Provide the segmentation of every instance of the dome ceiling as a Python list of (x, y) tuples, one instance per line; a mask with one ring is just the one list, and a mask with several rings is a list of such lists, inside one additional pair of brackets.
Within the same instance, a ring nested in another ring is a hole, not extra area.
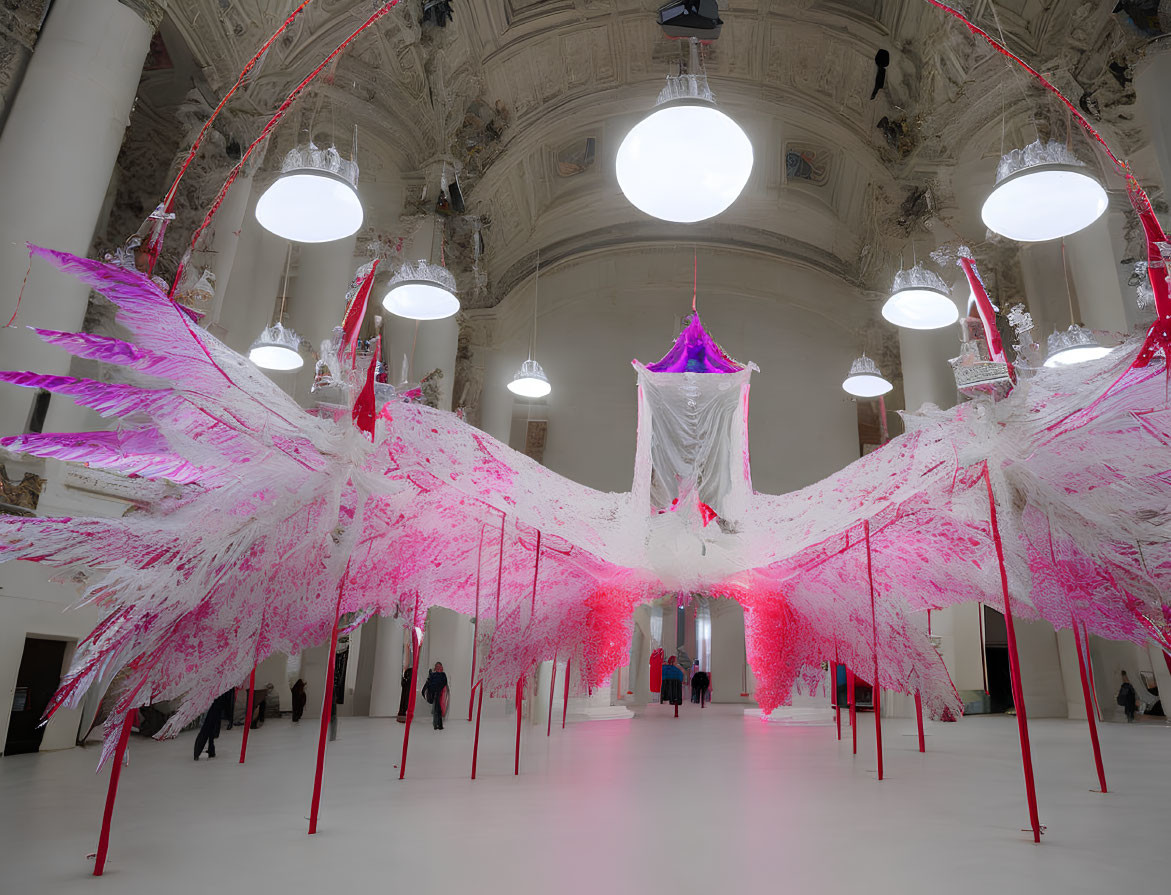
[[(959, 156), (977, 164), (998, 155), (1002, 118), (1010, 134), (1030, 128), (1038, 98), (1008, 73), (1004, 61), (923, 0), (864, 0), (721, 3), (722, 35), (706, 52), (706, 65), (720, 108), (740, 122), (756, 146), (756, 165), (747, 189), (728, 212), (706, 225), (672, 225), (650, 219), (628, 205), (614, 181), (613, 159), (624, 133), (651, 108), (664, 79), (685, 58), (686, 42), (665, 39), (653, 16), (659, 0), (451, 0), (452, 20), (442, 27), (421, 23), (419, 0), (408, 0), (363, 35), (283, 123), (268, 152), (267, 168), (308, 130), (348, 146), (350, 128), (357, 123), (363, 182), (405, 184), (408, 197), (435, 190), (441, 158), (458, 166), (468, 211), (483, 220), (489, 285), (475, 303), (491, 306), (531, 270), (537, 241), (549, 262), (618, 244), (695, 242), (732, 246), (819, 266), (860, 287), (879, 285), (908, 238), (938, 216), (961, 228), (973, 222), (952, 206), (951, 178)], [(1112, 65), (1125, 71), (1142, 36), (1128, 31), (1106, 4), (1057, 0), (975, 0), (968, 13), (1053, 77), (1059, 86), (1097, 112), (1097, 123), (1127, 151), (1139, 138), (1126, 110), (1134, 95)], [(211, 103), (229, 86), (254, 50), (296, 4), (289, 0), (188, 0), (168, 5), (170, 40), (181, 39), (201, 72), (199, 91)], [(316, 0), (273, 47), (225, 120), (225, 127), (252, 134), (298, 80), (378, 6), (376, 0)], [(400, 215), (419, 213), (409, 206), (370, 208), (367, 236), (404, 232)], [(891, 53), (884, 87), (872, 100), (878, 50)]]

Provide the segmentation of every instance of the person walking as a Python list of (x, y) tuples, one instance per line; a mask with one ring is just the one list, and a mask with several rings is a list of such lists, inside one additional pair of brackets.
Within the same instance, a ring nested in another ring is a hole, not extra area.
[(303, 679), (299, 679), (291, 686), (292, 694), (292, 722), (298, 722), (301, 718), (307, 702), (306, 683)]
[(399, 723), (405, 723), (409, 704), (413, 674), (413, 666), (409, 666), (404, 670), (401, 681), (401, 688), (400, 701), (396, 721)]
[(214, 741), (220, 733), (222, 720), (230, 699), (232, 691), (228, 691), (215, 699), (205, 714), (204, 720), (196, 737), (194, 747), (194, 760), (198, 761), (206, 747), (209, 759), (216, 757)]
[(444, 672), (442, 662), (436, 662), (433, 669), (429, 674), (422, 691), (424, 698), (432, 705), (433, 723), (434, 730), (443, 730), (443, 722), (449, 697), (447, 677)]
[(710, 686), (710, 678), (706, 671), (698, 669), (694, 673), (691, 680), (692, 696), (692, 702), (698, 702), (702, 707), (705, 705), (707, 692)]
[(662, 703), (671, 704), (675, 707), (674, 711), (675, 717), (678, 717), (678, 708), (682, 703), (683, 684), (685, 677), (683, 670), (677, 663), (677, 657), (672, 655), (662, 669), (661, 699)]
[(1121, 674), (1122, 683), (1117, 698), (1117, 702), (1119, 706), (1123, 707), (1128, 723), (1134, 723), (1137, 707), (1137, 694), (1135, 689), (1129, 681), (1127, 673), (1123, 670)]

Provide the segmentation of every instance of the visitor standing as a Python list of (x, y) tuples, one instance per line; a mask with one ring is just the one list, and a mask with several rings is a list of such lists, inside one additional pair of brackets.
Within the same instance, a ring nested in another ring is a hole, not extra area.
[(413, 674), (413, 666), (409, 666), (404, 670), (401, 681), (401, 685), (400, 702), (396, 719), (397, 723), (405, 723), (409, 704)]
[(224, 712), (229, 703), (230, 696), (233, 691), (228, 691), (215, 699), (209, 707), (196, 737), (194, 747), (194, 760), (198, 761), (206, 747), (209, 759), (216, 757), (215, 746), (215, 740), (220, 733)]
[(1124, 670), (1121, 673), (1122, 683), (1117, 698), (1118, 705), (1124, 708), (1128, 724), (1134, 722), (1137, 709), (1137, 694), (1134, 687), (1129, 681), (1127, 674)]
[(447, 677), (443, 669), (442, 662), (436, 662), (423, 688), (422, 695), (432, 705), (433, 723), (434, 729), (443, 730), (443, 722), (449, 695)]
[(676, 656), (672, 655), (662, 669), (661, 702), (675, 705), (675, 716), (678, 717), (678, 706), (682, 704), (683, 683), (685, 679), (683, 669), (678, 666)]
[(710, 686), (710, 676), (704, 671), (698, 668), (694, 673), (691, 680), (692, 694), (692, 701), (700, 703), (702, 708), (705, 704), (708, 690)]
[(301, 718), (307, 702), (306, 683), (303, 679), (299, 678), (292, 686), (292, 722), (298, 722)]

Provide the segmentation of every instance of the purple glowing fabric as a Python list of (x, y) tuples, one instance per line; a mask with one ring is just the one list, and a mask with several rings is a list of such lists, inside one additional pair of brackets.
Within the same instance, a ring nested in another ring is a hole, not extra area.
[(676, 338), (671, 348), (659, 362), (645, 366), (648, 370), (658, 373), (732, 373), (742, 371), (745, 367), (730, 358), (707, 332), (701, 322), (698, 313), (694, 313)]

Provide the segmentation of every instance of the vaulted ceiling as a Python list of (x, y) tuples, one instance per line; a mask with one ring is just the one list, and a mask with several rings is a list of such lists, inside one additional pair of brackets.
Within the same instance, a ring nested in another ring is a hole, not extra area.
[[(963, 27), (922, 0), (734, 0), (722, 3), (723, 34), (705, 50), (706, 67), (720, 106), (746, 128), (757, 152), (753, 178), (734, 207), (711, 223), (687, 226), (656, 222), (626, 204), (613, 177), (613, 158), (624, 133), (652, 106), (665, 75), (674, 72), (687, 47), (663, 37), (653, 14), (660, 0), (450, 0), (454, 18), (444, 28), (421, 24), (420, 0), (407, 0), (363, 35), (300, 102), (271, 143), (267, 168), (307, 132), (345, 145), (355, 124), (364, 182), (404, 184), (412, 197), (437, 180), (443, 161), (459, 169), (470, 213), (484, 224), (489, 285), (476, 301), (491, 305), (530, 270), (537, 245), (550, 260), (619, 244), (693, 242), (735, 246), (821, 267), (862, 288), (888, 277), (891, 257), (935, 216), (960, 229), (972, 226), (972, 217), (953, 207), (951, 178), (959, 159), (992, 166), (1003, 132), (1031, 141), (1034, 129), (1064, 126), (1053, 108)], [(1110, 13), (1110, 4), (1073, 0), (975, 0), (968, 11), (976, 21), (1054, 77), (1129, 152), (1143, 137), (1127, 111), (1134, 98), (1122, 76), (1141, 40)], [(215, 102), (255, 50), (296, 4), (291, 0), (185, 0), (170, 3), (163, 33), (175, 56), (190, 59), (198, 74), (191, 79), (206, 106)], [(221, 147), (254, 134), (296, 82), (380, 5), (374, 0), (315, 0), (271, 50), (223, 120)], [(402, 231), (402, 207), (368, 207), (369, 236)], [(190, 203), (202, 202), (226, 166), (207, 165)], [(877, 50), (892, 55), (885, 88), (872, 100)], [(199, 101), (188, 104), (189, 126), (201, 113)]]

